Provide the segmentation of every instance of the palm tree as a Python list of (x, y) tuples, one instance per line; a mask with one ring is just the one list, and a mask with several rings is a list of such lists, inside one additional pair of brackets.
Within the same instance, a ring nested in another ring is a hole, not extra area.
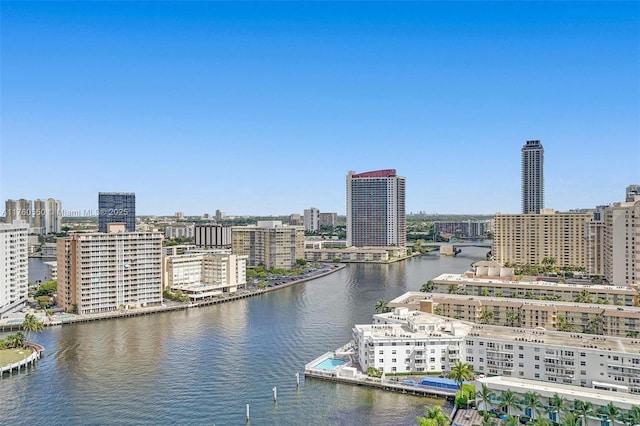
[(560, 316), (559, 318), (558, 316), (557, 330), (559, 331), (566, 332), (570, 332), (574, 331), (574, 326), (570, 321), (567, 316)]
[(9, 335), (6, 340), (8, 348), (18, 348), (23, 346), (24, 342), (24, 335), (19, 331), (14, 334)]
[(29, 342), (29, 337), (31, 332), (39, 332), (43, 330), (43, 323), (36, 318), (34, 314), (27, 314), (22, 324), (22, 329), (27, 332), (26, 341)]
[(476, 401), (482, 401), (482, 410), (487, 411), (492, 408), (492, 400), (495, 396), (495, 394), (487, 385), (483, 383), (480, 391), (476, 393)]
[(558, 422), (559, 418), (559, 414), (565, 406), (566, 402), (566, 398), (562, 397), (556, 393), (552, 397), (548, 399), (548, 403), (549, 407), (548, 406), (547, 412), (554, 415), (550, 418), (555, 422)]
[(640, 405), (637, 405), (632, 408), (625, 413), (624, 418), (624, 423), (629, 426), (633, 426), (640, 425)]
[(588, 290), (585, 289), (584, 288), (574, 300), (575, 302), (582, 303), (592, 303), (592, 300), (591, 295)]
[(459, 388), (461, 389), (462, 385), (465, 380), (472, 380), (474, 377), (473, 367), (470, 363), (455, 361), (453, 366), (451, 370), (448, 375), (448, 377), (454, 379), (457, 383)]
[(519, 326), (519, 314), (515, 311), (508, 311), (506, 314), (507, 325), (513, 327)]
[(420, 291), (420, 292), (424, 292), (426, 293), (431, 292), (434, 290), (435, 286), (433, 281), (432, 280), (428, 280), (426, 283), (421, 286)]
[(375, 308), (375, 312), (378, 313), (386, 313), (391, 311), (391, 307), (390, 309), (387, 305), (387, 301), (380, 299), (376, 304)]
[(594, 414), (594, 407), (592, 403), (587, 401), (575, 400), (574, 403), (574, 414), (578, 417), (582, 419), (582, 426), (587, 426), (587, 416)]
[(581, 426), (581, 421), (579, 416), (572, 412), (567, 412), (560, 418), (559, 425), (562, 426)]
[(503, 426), (520, 426), (520, 423), (518, 417), (513, 415), (507, 415), (507, 418), (500, 424)]
[(494, 318), (494, 312), (486, 309), (481, 312), (479, 323), (484, 324), (489, 324), (493, 322)]
[(622, 410), (613, 404), (613, 402), (609, 402), (606, 406), (602, 406), (598, 411), (598, 414), (602, 415), (611, 426), (615, 426), (615, 423), (622, 414)]
[(501, 410), (505, 410), (506, 414), (509, 414), (509, 408), (514, 408), (514, 409), (518, 407), (517, 398), (514, 392), (509, 389), (502, 392), (500, 396), (500, 400), (499, 407)]
[(449, 426), (449, 419), (447, 415), (445, 415), (440, 406), (436, 406), (431, 408), (425, 406), (425, 416), (417, 418), (419, 425), (432, 426)]
[(541, 400), (539, 394), (531, 391), (525, 393), (520, 403), (527, 409), (528, 407), (529, 411), (528, 415), (531, 419), (535, 419), (539, 415), (541, 406)]

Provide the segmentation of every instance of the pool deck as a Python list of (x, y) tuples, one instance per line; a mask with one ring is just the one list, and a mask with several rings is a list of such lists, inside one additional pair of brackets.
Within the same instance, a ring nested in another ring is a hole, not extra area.
[[(338, 271), (346, 267), (344, 264), (332, 264), (330, 268), (326, 271), (271, 287), (243, 290), (234, 295), (191, 303), (190, 304), (182, 303), (172, 305), (143, 307), (132, 309), (106, 312), (95, 314), (76, 315), (70, 314), (64, 314), (60, 316), (55, 315), (50, 318), (45, 315), (39, 317), (45, 326), (54, 326), (89, 322), (101, 320), (123, 318), (183, 310), (191, 308), (215, 305), (258, 296), (266, 293), (320, 278)], [(20, 318), (7, 318), (0, 320), (0, 332), (16, 330), (21, 330), (24, 316)]]
[[(349, 343), (336, 350), (324, 354), (305, 365), (304, 375), (307, 377), (332, 381), (338, 383), (348, 384), (358, 386), (366, 386), (399, 393), (436, 398), (443, 398), (452, 401), (455, 397), (455, 391), (434, 388), (421, 385), (405, 385), (394, 381), (396, 377), (373, 378), (362, 372), (353, 360), (353, 352)], [(329, 358), (345, 359), (345, 363), (338, 366), (330, 370), (319, 369), (315, 367)]]

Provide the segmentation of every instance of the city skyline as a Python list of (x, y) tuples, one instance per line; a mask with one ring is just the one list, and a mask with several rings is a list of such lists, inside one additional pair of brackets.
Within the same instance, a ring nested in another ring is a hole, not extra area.
[(264, 3), (1, 3), (2, 37), (0, 200), (50, 198), (61, 200), (65, 211), (97, 211), (96, 193), (104, 191), (136, 192), (138, 215), (170, 215), (179, 210), (189, 216), (223, 210), (229, 215), (287, 215), (311, 207), (344, 215), (344, 174), (349, 170), (397, 169), (407, 178), (406, 213), (494, 214), (520, 212), (520, 148), (526, 140), (542, 140), (545, 147), (545, 207), (563, 211), (623, 201), (626, 187), (640, 182), (640, 60), (637, 47), (640, 40), (640, 6), (634, 2), (598, 3)]

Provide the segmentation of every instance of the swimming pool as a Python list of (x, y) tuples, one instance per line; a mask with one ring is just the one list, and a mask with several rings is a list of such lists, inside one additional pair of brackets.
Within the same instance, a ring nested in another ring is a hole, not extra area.
[(330, 358), (328, 358), (315, 366), (314, 368), (318, 369), (327, 370), (332, 370), (341, 365), (345, 363), (345, 361), (340, 359)]

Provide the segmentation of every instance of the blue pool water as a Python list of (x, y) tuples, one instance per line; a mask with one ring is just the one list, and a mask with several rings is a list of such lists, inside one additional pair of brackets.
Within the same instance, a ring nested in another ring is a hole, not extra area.
[(326, 370), (331, 370), (335, 368), (340, 365), (344, 364), (345, 361), (340, 359), (328, 358), (315, 366), (314, 368)]

